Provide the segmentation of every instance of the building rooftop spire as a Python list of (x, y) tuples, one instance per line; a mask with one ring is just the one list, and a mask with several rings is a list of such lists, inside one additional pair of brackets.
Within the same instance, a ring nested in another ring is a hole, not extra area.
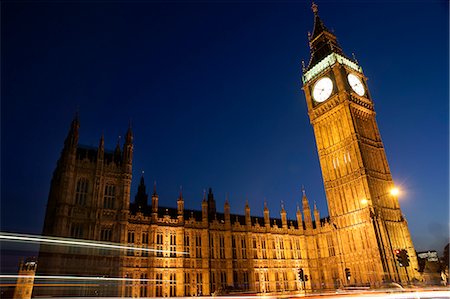
[(318, 8), (317, 3), (316, 5), (313, 1), (312, 4), (311, 8), (314, 14), (316, 15), (318, 12)]
[(330, 54), (335, 53), (345, 56), (340, 46), (334, 33), (327, 28), (319, 16), (318, 10), (318, 6), (313, 2), (311, 7), (314, 14), (314, 22), (312, 35), (308, 33), (308, 37), (310, 46), (311, 54), (310, 60), (308, 66), (305, 70), (306, 71), (308, 70)]

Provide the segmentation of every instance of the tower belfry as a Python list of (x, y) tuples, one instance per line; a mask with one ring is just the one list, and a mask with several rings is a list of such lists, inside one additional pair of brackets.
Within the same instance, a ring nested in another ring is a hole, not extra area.
[(373, 100), (368, 90), (367, 79), (357, 61), (346, 56), (342, 50), (334, 33), (327, 28), (319, 16), (317, 5), (313, 3), (314, 23), (313, 33), (309, 34), (310, 58), (308, 66), (304, 69), (302, 79), (310, 120), (314, 131), (327, 200), (330, 218), (335, 227), (336, 239), (335, 243), (339, 249), (340, 263), (352, 273), (351, 280), (346, 278), (341, 268), (338, 272), (341, 280), (347, 283), (378, 283), (384, 281), (392, 281), (407, 282), (415, 276), (416, 262), (415, 258), (408, 267), (400, 267), (395, 260), (394, 249), (406, 249), (412, 258), (415, 252), (406, 222), (402, 215), (397, 197), (389, 193), (394, 185), (376, 120)]

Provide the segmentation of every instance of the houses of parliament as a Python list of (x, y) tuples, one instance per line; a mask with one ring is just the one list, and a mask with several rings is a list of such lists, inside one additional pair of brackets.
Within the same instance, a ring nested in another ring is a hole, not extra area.
[[(242, 214), (231, 214), (228, 199), (223, 207), (217, 207), (212, 189), (205, 192), (199, 210), (185, 210), (182, 190), (172, 208), (161, 206), (156, 188), (149, 191), (142, 176), (137, 190), (131, 190), (133, 158), (133, 133), (129, 127), (122, 144), (111, 150), (105, 150), (103, 136), (97, 147), (86, 147), (79, 143), (79, 120), (76, 116), (72, 122), (52, 178), (45, 219), (43, 234), (47, 236), (97, 241), (101, 244), (117, 244), (120, 249), (41, 245), (37, 270), (40, 275), (71, 275), (115, 278), (94, 287), (84, 286), (73, 289), (73, 295), (93, 296), (164, 297), (209, 295), (228, 290), (257, 293), (298, 292), (336, 288), (352, 285), (364, 285), (376, 287), (390, 281), (406, 283), (416, 276), (417, 262), (406, 220), (402, 214), (398, 200), (390, 191), (394, 185), (375, 117), (374, 105), (361, 67), (356, 60), (348, 57), (341, 48), (334, 33), (325, 26), (319, 15), (317, 6), (313, 4), (314, 24), (312, 33), (308, 35), (311, 56), (308, 64), (303, 66), (302, 79), (309, 117), (314, 131), (327, 200), (329, 216), (322, 219), (316, 206), (311, 207), (306, 192), (302, 190), (302, 204), (297, 209), (294, 219), (288, 219), (283, 205), (280, 212), (269, 211), (265, 204), (263, 217), (253, 217), (248, 202)], [(399, 263), (396, 259), (397, 250), (407, 251), (410, 259), (407, 265)]]

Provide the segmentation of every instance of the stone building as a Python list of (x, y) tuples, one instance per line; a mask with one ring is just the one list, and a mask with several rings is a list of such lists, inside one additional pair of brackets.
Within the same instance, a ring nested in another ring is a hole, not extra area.
[[(207, 295), (228, 289), (261, 293), (330, 289), (350, 285), (367, 285), (376, 286), (388, 281), (406, 282), (416, 276), (417, 262), (405, 218), (402, 214), (396, 197), (388, 192), (394, 186), (376, 121), (373, 102), (367, 87), (366, 78), (356, 60), (348, 58), (343, 52), (334, 34), (325, 27), (318, 14), (317, 6), (313, 5), (315, 19), (313, 33), (309, 35), (311, 57), (308, 66), (304, 66), (302, 80), (310, 118), (316, 138), (330, 216), (322, 219), (316, 206), (311, 209), (304, 189), (302, 197), (302, 209), (298, 208), (294, 219), (288, 219), (283, 205), (279, 215), (273, 218), (265, 205), (263, 217), (253, 217), (247, 203), (242, 215), (230, 214), (230, 207), (227, 199), (222, 212), (217, 211), (212, 190), (204, 194), (200, 210), (188, 210), (184, 208), (184, 199), (181, 190), (175, 208), (160, 206), (155, 187), (149, 202), (143, 176), (134, 200), (130, 204), (130, 192), (133, 151), (133, 138), (131, 128), (126, 133), (123, 148), (118, 144), (114, 151), (105, 150), (103, 136), (95, 149), (78, 144), (79, 117), (73, 120), (52, 180), (43, 233), (49, 236), (92, 240), (123, 245), (129, 248), (113, 250), (71, 247), (59, 247), (41, 246), (39, 272), (44, 275), (82, 275), (119, 278), (113, 282), (73, 290), (73, 294), (90, 295), (113, 295), (137, 297)], [(396, 262), (393, 251), (397, 249), (406, 249), (411, 259), (408, 267), (402, 267)]]

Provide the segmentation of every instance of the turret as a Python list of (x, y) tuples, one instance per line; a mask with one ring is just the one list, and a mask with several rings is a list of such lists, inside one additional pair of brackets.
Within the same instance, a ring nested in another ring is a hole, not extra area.
[(308, 200), (306, 196), (306, 193), (304, 188), (302, 186), (302, 192), (303, 194), (302, 199), (304, 218), (305, 224), (305, 228), (308, 229), (312, 229), (312, 220), (310, 208)]
[(182, 193), (182, 188), (180, 185), (180, 191), (179, 196), (177, 200), (177, 212), (179, 222), (184, 220), (184, 201)]
[(206, 191), (205, 189), (203, 193), (202, 206), (202, 222), (205, 224), (209, 223), (208, 222), (208, 203), (206, 199)]
[(226, 225), (228, 226), (231, 225), (230, 216), (230, 207), (228, 199), (228, 195), (227, 195), (225, 200), (224, 209), (225, 226)]
[(320, 218), (319, 211), (317, 207), (315, 200), (314, 202), (314, 211), (313, 209), (315, 224), (316, 222), (316, 227), (319, 227), (320, 225)]
[(302, 216), (299, 205), (297, 203), (297, 208), (296, 215), (298, 224), (298, 228), (302, 230), (303, 230), (303, 221)]
[(70, 153), (75, 153), (76, 149), (78, 145), (79, 133), (79, 120), (78, 113), (76, 113), (76, 114), (73, 120), (72, 120), (70, 128), (67, 136), (64, 143), (64, 151)]
[(281, 211), (280, 213), (282, 222), (282, 226), (283, 228), (287, 228), (287, 216), (286, 209), (285, 211), (283, 200), (281, 203)]
[[(140, 181), (140, 183), (138, 187), (138, 191), (135, 197), (135, 203), (137, 207), (137, 210), (140, 211), (144, 210), (147, 207), (148, 203), (148, 195), (146, 192), (146, 188), (144, 180), (144, 176), (142, 174)], [(153, 202), (153, 197), (152, 199), (152, 204)]]
[(131, 125), (130, 125), (125, 136), (125, 141), (123, 147), (123, 165), (127, 173), (131, 174), (132, 170), (133, 147), (133, 133), (132, 135)]
[(207, 200), (208, 206), (208, 217), (211, 221), (212, 220), (216, 218), (216, 206), (213, 193), (211, 188), (209, 188), (208, 195), (208, 202)]
[(152, 202), (151, 211), (152, 209), (152, 219), (155, 220), (157, 219), (158, 215), (158, 202), (159, 198), (156, 189), (156, 180), (154, 183), (153, 193), (151, 198)]
[(264, 203), (264, 223), (266, 227), (270, 227), (270, 223), (269, 210), (267, 206), (267, 202), (265, 200)]
[(104, 157), (104, 138), (103, 134), (102, 134), (100, 139), (97, 154), (97, 163), (102, 164)]
[(122, 157), (120, 145), (120, 135), (119, 137), (115, 148), (114, 155), (114, 162), (118, 165), (122, 164), (121, 163)]
[(248, 200), (246, 200), (245, 207), (245, 222), (247, 226), (251, 226), (251, 222), (250, 209), (248, 202)]

